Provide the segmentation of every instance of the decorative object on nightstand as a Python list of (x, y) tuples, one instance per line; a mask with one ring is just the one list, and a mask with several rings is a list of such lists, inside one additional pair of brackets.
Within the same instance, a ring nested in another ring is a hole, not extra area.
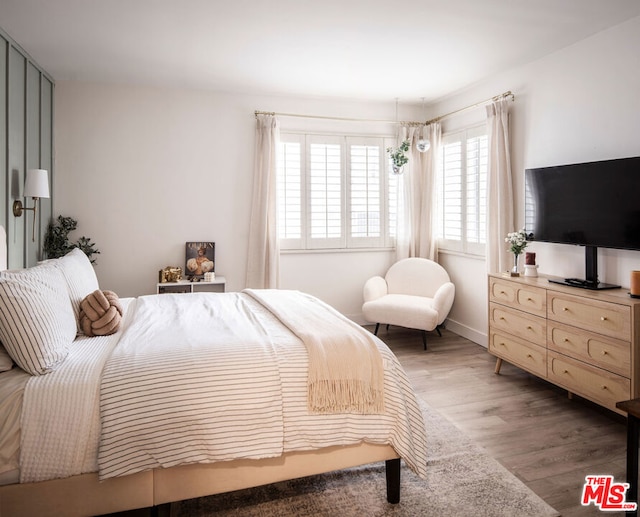
[(512, 232), (508, 233), (505, 242), (509, 244), (509, 251), (514, 254), (514, 265), (510, 271), (510, 275), (515, 277), (519, 276), (518, 265), (520, 255), (528, 245), (526, 231), (522, 229), (516, 232)]
[(186, 250), (185, 259), (186, 267), (185, 272), (191, 281), (201, 280), (206, 272), (214, 272), (215, 268), (215, 242), (186, 242)]
[(159, 271), (159, 283), (175, 282), (179, 282), (182, 278), (182, 268), (174, 266), (168, 266)]

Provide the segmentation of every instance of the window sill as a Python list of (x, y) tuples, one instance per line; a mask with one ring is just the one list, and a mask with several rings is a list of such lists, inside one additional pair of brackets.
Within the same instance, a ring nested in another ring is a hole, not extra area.
[(456, 256), (475, 260), (482, 261), (486, 261), (486, 255), (480, 255), (467, 253), (459, 251), (444, 249), (438, 249), (438, 254)]
[(328, 248), (322, 249), (280, 249), (280, 255), (309, 254), (343, 253), (360, 253), (383, 252), (395, 252), (395, 248), (390, 247), (386, 248), (338, 248), (332, 249)]

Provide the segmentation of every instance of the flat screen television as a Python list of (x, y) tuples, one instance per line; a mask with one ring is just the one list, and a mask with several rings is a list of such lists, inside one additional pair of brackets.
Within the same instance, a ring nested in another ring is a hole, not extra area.
[(618, 159), (530, 169), (525, 169), (525, 229), (531, 240), (585, 246), (585, 279), (568, 278), (556, 282), (589, 289), (607, 289), (619, 286), (599, 282), (597, 262), (598, 247), (630, 250), (640, 250), (640, 157)]

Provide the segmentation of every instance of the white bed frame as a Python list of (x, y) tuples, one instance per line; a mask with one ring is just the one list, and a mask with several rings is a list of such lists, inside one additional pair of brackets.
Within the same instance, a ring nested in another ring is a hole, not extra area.
[(87, 474), (37, 483), (15, 484), (0, 487), (0, 517), (28, 517), (91, 516), (149, 507), (157, 507), (166, 503), (253, 487), (366, 464), (386, 461), (387, 500), (393, 504), (398, 503), (400, 495), (400, 458), (391, 446), (362, 443), (357, 445), (332, 447), (318, 450), (286, 453), (281, 457), (259, 460), (238, 460), (208, 464), (195, 464), (144, 472), (100, 482), (96, 473)]

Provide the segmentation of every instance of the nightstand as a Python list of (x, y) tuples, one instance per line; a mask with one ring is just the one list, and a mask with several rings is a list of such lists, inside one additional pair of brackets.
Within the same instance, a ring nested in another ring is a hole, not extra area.
[(175, 282), (171, 282), (157, 283), (157, 294), (176, 293), (186, 293), (209, 292), (225, 293), (226, 281), (225, 277), (217, 276), (214, 281), (208, 282), (201, 281), (199, 282), (190, 282), (186, 280)]

